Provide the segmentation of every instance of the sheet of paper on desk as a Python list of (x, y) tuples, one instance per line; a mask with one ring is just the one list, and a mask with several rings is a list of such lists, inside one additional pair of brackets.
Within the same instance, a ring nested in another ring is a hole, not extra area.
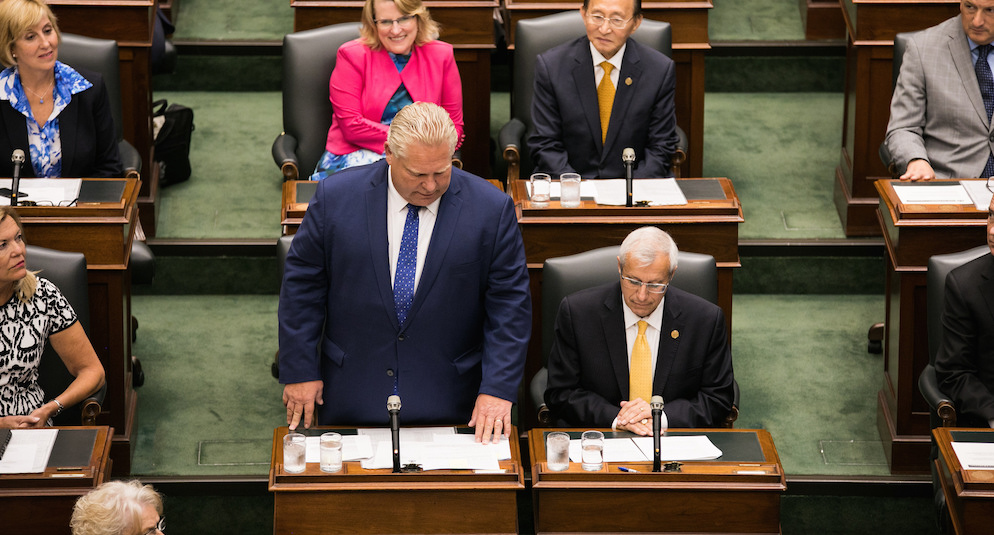
[(951, 444), (960, 464), (964, 469), (971, 470), (994, 470), (994, 443), (978, 442), (952, 442)]
[[(30, 201), (57, 206), (61, 204), (67, 204), (79, 198), (82, 179), (62, 179), (28, 178), (30, 179), (20, 179), (18, 189), (22, 196), (20, 200)], [(0, 179), (0, 187), (12, 188), (12, 179)]]
[(0, 460), (0, 474), (33, 473), (41, 473), (45, 470), (50, 455), (58, 434), (58, 429), (14, 429), (4, 455)]
[[(419, 442), (415, 441), (405, 442), (402, 438), (400, 451), (401, 465), (413, 463), (421, 465), (423, 470), (460, 469), (484, 470), (499, 471), (498, 449), (474, 442), (467, 444), (442, 444), (434, 442)], [(390, 442), (382, 441), (377, 443), (374, 457), (360, 462), (363, 469), (385, 469), (392, 468), (392, 446)]]
[(987, 180), (979, 179), (981, 180), (964, 180), (959, 183), (966, 189), (977, 210), (988, 211), (992, 197), (992, 193), (987, 187)]
[[(604, 440), (603, 455), (605, 462), (634, 462), (651, 460), (651, 450), (648, 459), (645, 455), (633, 441), (631, 438), (608, 438)], [(581, 440), (577, 439), (571, 439), (569, 447), (569, 454), (572, 462), (581, 462)]]
[[(721, 456), (722, 452), (710, 440), (706, 435), (692, 435), (688, 436), (664, 436), (660, 438), (660, 448), (661, 460), (668, 461), (690, 461), (713, 460)], [(653, 442), (652, 437), (638, 437), (632, 439), (651, 461), (653, 457)]]
[(436, 435), (433, 441), (437, 444), (446, 445), (457, 445), (455, 446), (469, 445), (481, 447), (487, 449), (495, 449), (498, 460), (511, 460), (510, 442), (507, 437), (501, 437), (500, 441), (496, 444), (488, 443), (484, 444), (475, 442), (475, 435), (467, 434), (454, 434), (452, 435)]
[[(633, 202), (648, 200), (652, 206), (682, 205), (688, 203), (685, 196), (674, 178), (665, 179), (634, 179), (633, 184)], [(625, 179), (604, 180), (588, 181), (596, 185), (595, 203), (601, 205), (625, 206), (627, 193)]]
[(961, 184), (948, 185), (926, 184), (918, 185), (894, 185), (893, 188), (902, 204), (974, 204), (966, 190)]
[[(361, 435), (343, 435), (342, 440), (342, 447), (343, 461), (354, 461), (368, 458), (373, 456), (373, 449), (372, 442), (369, 436)], [(306, 462), (311, 463), (320, 463), (320, 436), (308, 436), (305, 441), (306, 443)]]

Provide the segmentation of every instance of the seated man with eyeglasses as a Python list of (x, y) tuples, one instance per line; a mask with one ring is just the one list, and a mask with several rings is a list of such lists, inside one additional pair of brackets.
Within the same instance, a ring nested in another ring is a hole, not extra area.
[(581, 9), (586, 29), (586, 36), (555, 47), (538, 56), (536, 62), (532, 118), (533, 128), (528, 143), (535, 171), (556, 174), (576, 172), (583, 178), (624, 178), (625, 172), (622, 155), (625, 148), (633, 148), (636, 156), (633, 176), (655, 178), (673, 176), (669, 161), (677, 146), (674, 94), (675, 90), (675, 63), (658, 51), (640, 44), (630, 37), (642, 22), (641, 0), (585, 0)]
[(563, 299), (555, 322), (555, 337), (548, 361), (548, 382), (545, 399), (556, 425), (570, 427), (610, 427), (648, 436), (652, 431), (650, 401), (652, 395), (661, 395), (664, 400), (662, 427), (716, 427), (729, 412), (733, 401), (733, 370), (723, 310), (706, 300), (668, 285), (677, 267), (678, 249), (671, 236), (656, 227), (643, 227), (631, 232), (621, 245), (618, 259), (620, 278), (618, 282), (579, 291)]

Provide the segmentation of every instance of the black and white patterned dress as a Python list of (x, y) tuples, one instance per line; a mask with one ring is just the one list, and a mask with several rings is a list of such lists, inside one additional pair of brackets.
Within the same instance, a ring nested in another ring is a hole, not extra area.
[(77, 320), (74, 310), (55, 285), (46, 279), (39, 277), (37, 292), (28, 304), (21, 303), (15, 295), (0, 308), (0, 416), (27, 415), (44, 404), (45, 394), (38, 383), (38, 370), (46, 341), (51, 334), (60, 332), (73, 325)]

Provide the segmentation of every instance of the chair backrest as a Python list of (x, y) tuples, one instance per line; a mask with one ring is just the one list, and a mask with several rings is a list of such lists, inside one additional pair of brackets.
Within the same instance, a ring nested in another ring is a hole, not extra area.
[[(542, 326), (543, 364), (546, 360), (554, 339), (554, 326), (560, 303), (565, 296), (580, 290), (619, 280), (618, 263), (617, 257), (621, 246), (609, 246), (569, 256), (547, 259), (543, 267), (542, 292)], [(717, 305), (718, 297), (717, 270), (715, 259), (709, 255), (680, 251), (678, 257), (678, 267), (671, 284), (676, 287), (699, 296)]]
[(360, 25), (356, 23), (343, 23), (284, 35), (283, 43), (283, 76), (282, 87), (284, 132), (294, 137), (298, 143), (297, 149), (298, 165), (302, 177), (310, 175), (325, 149), (333, 112), (329, 97), (329, 81), (336, 62), (338, 48), (343, 44), (358, 37)]
[[(84, 331), (89, 332), (89, 317), (88, 282), (85, 256), (81, 253), (60, 251), (41, 247), (28, 245), (26, 253), (26, 267), (32, 271), (40, 271), (39, 276), (48, 280), (56, 285), (72, 306)], [(62, 392), (74, 379), (50, 344), (46, 344), (39, 370), (39, 383), (48, 399)], [(81, 418), (80, 405), (69, 407), (53, 420), (58, 425), (79, 425)]]
[[(533, 99), (535, 67), (538, 55), (560, 44), (586, 35), (585, 24), (578, 9), (541, 17), (520, 20), (516, 23), (514, 59), (511, 100), (511, 116), (520, 120), (527, 126), (526, 133), (532, 130), (531, 109)], [(644, 19), (632, 37), (641, 44), (659, 51), (668, 57), (672, 57), (672, 37), (670, 23)], [(526, 147), (522, 147), (522, 170), (531, 170), (533, 166)]]
[(280, 283), (281, 285), (285, 268), (285, 262), (293, 239), (293, 235), (285, 235), (280, 237), (277, 243), (278, 270)]
[(119, 141), (123, 138), (121, 92), (120, 83), (118, 45), (115, 40), (93, 38), (67, 33), (62, 33), (62, 39), (60, 43), (58, 55), (60, 61), (72, 67), (79, 67), (100, 73), (103, 77), (107, 91), (115, 127), (116, 136)]
[(942, 334), (941, 316), (944, 308), (944, 293), (946, 277), (951, 270), (986, 254), (990, 253), (990, 248), (985, 245), (960, 252), (931, 256), (928, 262), (927, 273), (927, 326), (929, 363), (934, 365), (937, 352), (941, 342)]

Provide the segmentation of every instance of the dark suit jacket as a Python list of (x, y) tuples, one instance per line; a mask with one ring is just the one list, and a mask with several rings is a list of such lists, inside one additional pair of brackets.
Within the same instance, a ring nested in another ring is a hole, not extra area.
[[(620, 410), (620, 402), (629, 398), (629, 371), (621, 288), (618, 282), (576, 292), (566, 297), (561, 303), (555, 325), (556, 337), (548, 359), (548, 383), (545, 400), (558, 426), (581, 427), (610, 427)], [(669, 427), (717, 427), (731, 409), (733, 398), (733, 370), (722, 309), (712, 303), (671, 286), (665, 297), (662, 323), (652, 393), (663, 396)]]
[(951, 271), (947, 277), (945, 287), (945, 303), (942, 316), (943, 336), (936, 358), (935, 367), (941, 391), (949, 395), (955, 404), (957, 412), (957, 424), (961, 426), (988, 427), (990, 419), (994, 419), (994, 256), (987, 254)]
[(664, 55), (629, 38), (621, 69), (606, 140), (603, 144), (593, 65), (588, 38), (583, 37), (548, 50), (537, 58), (532, 113), (533, 130), (528, 142), (536, 172), (546, 172), (556, 175), (566, 172), (577, 172), (584, 178), (623, 178), (625, 174), (622, 158), (623, 148), (632, 147), (636, 154), (634, 176), (655, 178), (671, 176), (670, 160), (677, 143), (674, 99), (675, 83), (675, 63)]
[(399, 417), (404, 424), (427, 423), (464, 424), (469, 421), (478, 394), (488, 394), (515, 402), (524, 365), (531, 322), (529, 283), (522, 240), (511, 198), (478, 177), (453, 168), (449, 188), (443, 196), (417, 291), (404, 328), (398, 327), (389, 269), (386, 213), (388, 165), (385, 161), (345, 170), (320, 183), (288, 253), (279, 307), (280, 383), (324, 380), (324, 402), (319, 419), (322, 424), (382, 424), (387, 421), (386, 400), (397, 382), (403, 406)]
[[(116, 134), (107, 91), (101, 75), (85, 69), (74, 68), (85, 78), (92, 83), (92, 87), (73, 96), (69, 104), (58, 116), (60, 137), (62, 146), (62, 176), (67, 178), (122, 177), (124, 173), (118, 147), (118, 139)], [(30, 160), (26, 120), (24, 116), (12, 107), (8, 101), (0, 102), (0, 120), (4, 124), (0, 130), (0, 176), (9, 177), (13, 175), (13, 166), (8, 155), (16, 148), (24, 149), (26, 157)], [(36, 177), (35, 169), (26, 161), (21, 170), (21, 177)]]

